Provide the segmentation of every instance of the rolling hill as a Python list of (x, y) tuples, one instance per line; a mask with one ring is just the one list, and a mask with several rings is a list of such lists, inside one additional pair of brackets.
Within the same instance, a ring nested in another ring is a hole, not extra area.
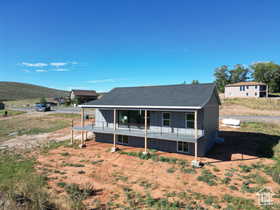
[(10, 100), (14, 100), (29, 99), (45, 97), (47, 98), (68, 96), (69, 92), (61, 90), (54, 89), (30, 84), (14, 82), (1, 82), (0, 80), (0, 101), (3, 100), (3, 101)]

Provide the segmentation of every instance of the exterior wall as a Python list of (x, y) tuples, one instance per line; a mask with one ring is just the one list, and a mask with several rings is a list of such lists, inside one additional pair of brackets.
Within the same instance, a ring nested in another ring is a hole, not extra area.
[[(198, 156), (204, 156), (212, 147), (215, 143), (216, 138), (218, 134), (219, 124), (219, 104), (218, 99), (215, 92), (202, 110), (198, 110), (198, 129), (204, 129), (204, 136), (198, 140)], [(163, 151), (172, 152), (177, 153), (177, 141), (172, 141), (156, 139), (148, 139), (148, 148)], [(98, 123), (101, 121), (106, 122), (106, 126), (113, 128), (113, 110), (102, 110), (96, 109), (95, 117), (96, 121), (96, 124), (102, 127), (102, 123)], [(171, 128), (166, 128), (170, 133), (174, 128), (185, 129), (185, 112), (171, 112)], [(158, 111), (150, 111), (150, 130), (159, 132), (159, 130), (162, 125), (162, 112)], [(96, 133), (96, 141), (108, 143), (113, 143), (113, 134), (106, 134)], [(129, 146), (140, 147), (144, 147), (144, 138), (138, 137), (129, 136)], [(194, 143), (189, 143), (190, 149), (191, 154), (194, 154)]]
[[(147, 144), (148, 149), (154, 149), (160, 151), (170, 152), (175, 153), (180, 153), (178, 152), (177, 151), (177, 142), (175, 141), (171, 141), (156, 139), (148, 139), (148, 146)], [(144, 148), (144, 138), (140, 137), (138, 137), (128, 136), (128, 143), (126, 146), (136, 147), (140, 148)], [(98, 142), (113, 144), (113, 134), (112, 134), (95, 133), (95, 141)], [(204, 156), (205, 154), (204, 149), (203, 151), (204, 146), (203, 145), (207, 142), (205, 141), (207, 140), (203, 139), (198, 142), (198, 156)], [(189, 152), (190, 155), (194, 155), (194, 143), (189, 143), (190, 153)], [(183, 154), (187, 154), (188, 153), (181, 153)], [(118, 142), (115, 143), (118, 144)]]
[[(225, 98), (243, 97), (260, 97), (261, 95), (262, 90), (261, 89), (261, 85), (244, 85), (245, 89), (244, 91), (240, 91), (240, 86), (231, 86), (225, 87)], [(262, 91), (265, 92), (267, 91)]]
[(204, 120), (203, 122), (205, 130), (205, 135), (203, 140), (200, 145), (200, 150), (202, 150), (202, 153), (205, 154), (210, 150), (215, 143), (218, 134), (219, 126), (219, 105), (217, 100), (217, 96), (216, 98), (214, 93), (208, 103), (204, 106), (203, 111), (204, 109)]

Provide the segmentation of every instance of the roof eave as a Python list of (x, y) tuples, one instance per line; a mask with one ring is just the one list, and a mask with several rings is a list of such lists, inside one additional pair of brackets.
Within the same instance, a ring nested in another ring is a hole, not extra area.
[(131, 108), (148, 109), (200, 109), (203, 107), (199, 106), (157, 106), (139, 105), (106, 105), (80, 105), (77, 107), (84, 108)]

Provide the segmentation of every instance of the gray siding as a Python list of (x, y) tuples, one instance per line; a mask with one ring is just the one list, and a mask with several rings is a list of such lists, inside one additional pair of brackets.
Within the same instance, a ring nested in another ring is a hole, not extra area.
[[(159, 151), (163, 151), (167, 152), (178, 153), (177, 150), (177, 142), (173, 141), (164, 140), (158, 139), (148, 139), (148, 149), (155, 149)], [(127, 146), (142, 148), (144, 148), (144, 138), (140, 137), (138, 137), (128, 136), (128, 142), (129, 142)], [(113, 134), (112, 134), (95, 133), (95, 138), (96, 142), (99, 142), (113, 144)], [(200, 139), (198, 143), (198, 156), (204, 156), (205, 154), (204, 148), (207, 143), (206, 139)], [(194, 156), (194, 143), (189, 143), (190, 150), (190, 154)]]
[(208, 103), (204, 106), (203, 111), (204, 109), (204, 120), (203, 122), (205, 130), (205, 143), (201, 144), (201, 150), (203, 150), (205, 154), (208, 152), (215, 143), (216, 138), (218, 134), (219, 126), (219, 105), (217, 101), (217, 98), (214, 93)]

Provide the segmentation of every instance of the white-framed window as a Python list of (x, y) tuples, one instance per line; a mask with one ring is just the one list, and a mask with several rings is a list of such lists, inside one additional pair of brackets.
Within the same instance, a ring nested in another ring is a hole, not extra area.
[(128, 136), (120, 135), (118, 135), (117, 138), (117, 142), (120, 144), (128, 144)]
[(195, 114), (192, 112), (188, 112), (190, 113), (186, 113), (185, 116), (185, 122), (186, 128), (194, 128), (195, 118), (194, 120), (195, 116), (194, 118)]
[(162, 126), (166, 127), (170, 127), (171, 123), (170, 113), (168, 112), (163, 112), (162, 115)]
[(190, 153), (189, 143), (187, 142), (177, 141), (177, 152), (186, 153)]
[(255, 89), (258, 89), (258, 86), (256, 84)]
[(249, 89), (249, 86), (247, 84), (246, 89)]

